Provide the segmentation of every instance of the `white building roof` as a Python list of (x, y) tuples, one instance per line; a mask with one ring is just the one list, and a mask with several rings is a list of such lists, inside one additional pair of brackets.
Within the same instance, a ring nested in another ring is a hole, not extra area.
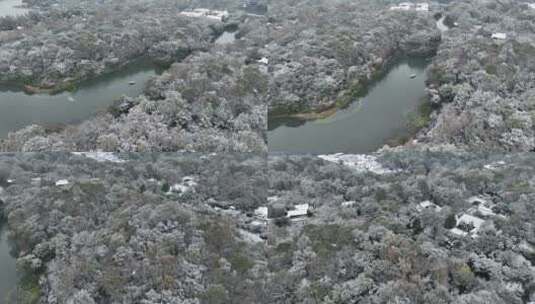
[(268, 207), (262, 206), (264, 207), (258, 207), (254, 212), (255, 216), (256, 216), (263, 219), (267, 219), (268, 217)]
[(420, 3), (414, 4), (410, 2), (403, 2), (396, 5), (390, 6), (390, 10), (408, 11), (412, 10), (419, 11), (429, 11), (429, 3), (424, 2)]
[(309, 208), (309, 204), (302, 204), (294, 206), (294, 209), (287, 212), (287, 216), (291, 218), (291, 217), (295, 217), (306, 216), (308, 213)]
[(493, 33), (492, 36), (493, 39), (503, 40), (507, 39), (507, 34), (505, 33)]
[(65, 179), (61, 179), (63, 180), (59, 180), (54, 184), (57, 186), (61, 186), (68, 185), (69, 183), (69, 181)]

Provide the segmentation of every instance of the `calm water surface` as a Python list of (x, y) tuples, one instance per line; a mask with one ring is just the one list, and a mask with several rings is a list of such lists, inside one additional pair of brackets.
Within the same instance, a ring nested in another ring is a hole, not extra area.
[(410, 132), (407, 119), (408, 115), (416, 112), (426, 96), (425, 87), (425, 69), (428, 63), (425, 59), (412, 59), (402, 61), (392, 67), (386, 75), (370, 87), (366, 96), (355, 102), (345, 109), (340, 110), (330, 118), (311, 121), (307, 121), (291, 118), (269, 118), (268, 140), (269, 150), (279, 152), (308, 153), (333, 153), (337, 152), (352, 153), (367, 153), (375, 151), (391, 141), (407, 136)]
[(142, 93), (147, 80), (154, 76), (159, 72), (154, 66), (147, 63), (134, 64), (123, 70), (103, 76), (97, 79), (85, 82), (79, 86), (78, 90), (72, 93), (66, 92), (55, 95), (41, 94), (29, 95), (16, 88), (6, 86), (0, 87), (0, 138), (5, 138), (10, 131), (15, 131), (31, 124), (54, 125), (78, 123), (94, 115), (98, 112), (106, 110), (115, 100), (123, 95), (136, 96)]

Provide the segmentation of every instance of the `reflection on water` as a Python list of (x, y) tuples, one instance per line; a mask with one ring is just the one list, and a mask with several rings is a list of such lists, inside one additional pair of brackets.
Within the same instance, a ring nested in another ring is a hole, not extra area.
[(270, 151), (302, 153), (333, 153), (337, 152), (354, 153), (368, 153), (376, 150), (392, 140), (408, 136), (410, 132), (407, 121), (408, 114), (416, 112), (426, 96), (425, 87), (425, 68), (428, 62), (423, 59), (410, 59), (393, 66), (385, 76), (370, 87), (366, 96), (355, 102), (345, 109), (339, 110), (332, 117), (311, 121), (305, 121), (293, 118), (269, 118), (268, 142)]

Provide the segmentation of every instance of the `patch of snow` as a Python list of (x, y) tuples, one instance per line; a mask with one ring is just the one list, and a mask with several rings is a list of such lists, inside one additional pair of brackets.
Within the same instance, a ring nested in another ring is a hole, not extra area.
[(254, 227), (262, 227), (266, 225), (266, 222), (262, 221), (255, 220), (251, 222), (250, 225)]
[(92, 159), (96, 160), (98, 162), (110, 162), (119, 163), (123, 163), (126, 161), (121, 159), (112, 152), (73, 152), (74, 155), (83, 156)]
[(438, 29), (442, 32), (445, 32), (449, 30), (449, 27), (444, 24), (444, 21), (446, 17), (445, 15), (438, 20), (436, 24)]
[(484, 168), (490, 170), (496, 170), (505, 166), (507, 164), (503, 161), (500, 161), (485, 165)]
[(355, 170), (359, 172), (370, 172), (381, 175), (383, 174), (394, 173), (395, 171), (385, 168), (377, 161), (377, 157), (370, 155), (350, 154), (336, 153), (338, 154), (326, 155), (319, 155), (318, 157), (327, 161), (336, 163), (340, 163)]
[(209, 10), (209, 9), (202, 8), (198, 8), (190, 11), (183, 11), (178, 14), (181, 15), (188, 17), (197, 18), (205, 18), (220, 21), (224, 21), (229, 15), (228, 11)]
[(345, 201), (347, 202), (342, 202), (341, 206), (342, 205), (344, 207), (350, 207), (355, 205), (356, 203), (356, 201)]
[(253, 243), (257, 243), (264, 242), (264, 240), (257, 234), (247, 231), (243, 229), (239, 229), (239, 232), (242, 238), (246, 241)]

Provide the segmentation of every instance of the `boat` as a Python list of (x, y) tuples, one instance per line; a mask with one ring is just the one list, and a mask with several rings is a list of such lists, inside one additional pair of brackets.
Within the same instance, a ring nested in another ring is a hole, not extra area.
[(67, 101), (74, 102), (75, 102), (75, 99), (71, 96), (70, 95), (67, 99), (69, 100)]
[(131, 86), (136, 84), (136, 82), (135, 81), (131, 81), (127, 84), (131, 85)]
[(411, 77), (409, 78), (413, 79), (417, 77), (417, 75), (415, 74), (413, 74), (409, 76)]

